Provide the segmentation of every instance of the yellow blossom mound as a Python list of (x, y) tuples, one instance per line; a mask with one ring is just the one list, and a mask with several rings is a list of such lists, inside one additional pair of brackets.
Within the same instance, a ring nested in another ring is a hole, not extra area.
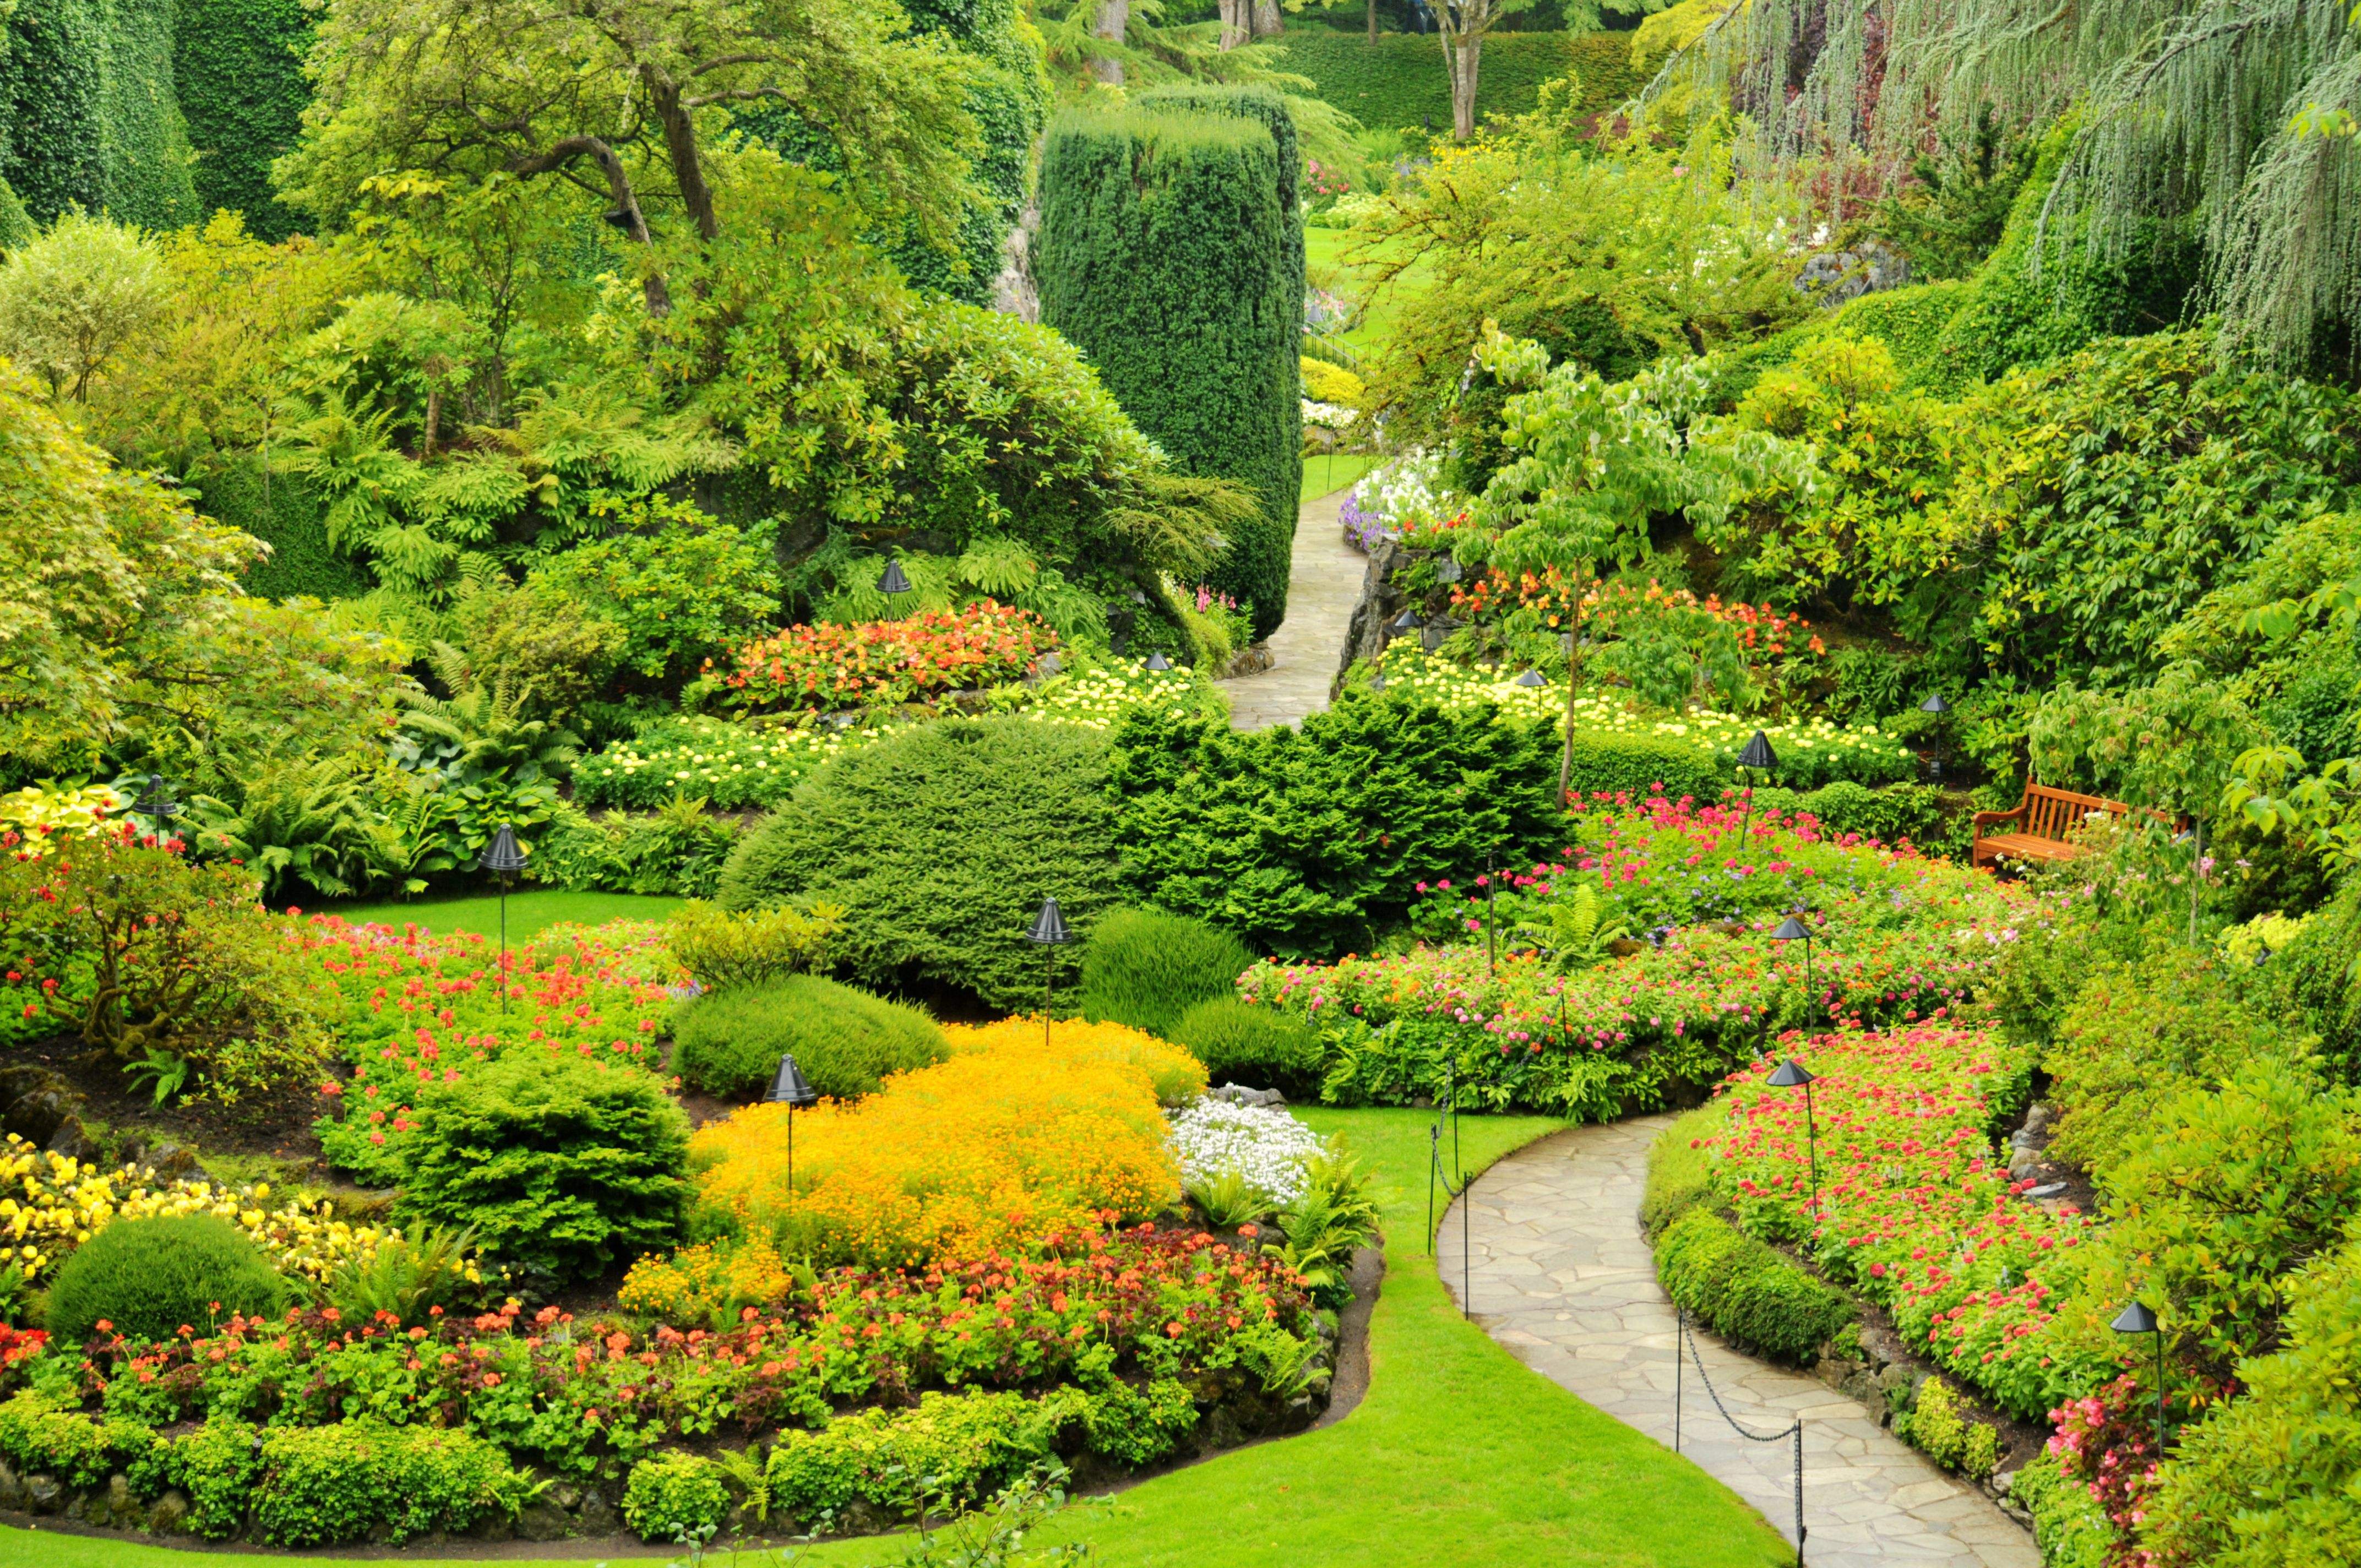
[(351, 1224), (335, 1218), (328, 1204), (271, 1203), (267, 1182), (236, 1190), (197, 1179), (160, 1181), (149, 1168), (126, 1166), (113, 1170), (40, 1149), (11, 1133), (0, 1147), (0, 1267), (14, 1267), (23, 1281), (39, 1280), (77, 1246), (115, 1219), (203, 1213), (216, 1216), (239, 1228), (285, 1275), (323, 1285), (347, 1261), (368, 1259), (383, 1245), (401, 1240), (400, 1230)]
[(830, 1102), (794, 1115), (794, 1191), (789, 1192), (787, 1107), (761, 1103), (698, 1131), (691, 1144), (705, 1207), (820, 1263), (916, 1265), (1017, 1246), (1048, 1231), (1093, 1223), (1105, 1212), (1134, 1221), (1156, 1214), (1177, 1197), (1180, 1180), (1159, 1102), (1163, 1089), (1176, 1100), (1204, 1088), (1203, 1069), (1174, 1047), (1122, 1025), (1059, 1022), (1046, 1043), (1039, 1018), (948, 1030), (955, 1055), (948, 1061), (889, 1078), (881, 1091), (850, 1105)]

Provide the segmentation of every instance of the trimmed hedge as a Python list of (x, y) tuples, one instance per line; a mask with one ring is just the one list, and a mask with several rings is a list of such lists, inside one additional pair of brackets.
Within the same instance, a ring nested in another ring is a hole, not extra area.
[(1080, 1010), (1086, 1021), (1114, 1021), (1168, 1039), (1181, 1015), (1198, 1003), (1230, 995), (1236, 978), (1253, 962), (1253, 956), (1235, 937), (1199, 920), (1155, 910), (1123, 909), (1111, 912), (1094, 931), (1083, 960)]
[(184, 1325), (208, 1333), (233, 1314), (269, 1315), (281, 1303), (285, 1288), (267, 1257), (235, 1226), (213, 1215), (173, 1215), (116, 1220), (68, 1256), (49, 1290), (48, 1325), (60, 1344), (81, 1345), (103, 1320), (126, 1336), (169, 1340)]
[(1686, 795), (1704, 804), (1719, 800), (1726, 780), (1712, 756), (1699, 748), (1670, 738), (1606, 730), (1578, 730), (1574, 734), (1572, 766), (1568, 775), (1568, 790), (1580, 798), (1597, 794), (1627, 794), (1642, 800), (1660, 785), (1664, 795), (1675, 801)]
[(1276, 1089), (1294, 1098), (1316, 1097), (1323, 1074), (1326, 1056), (1318, 1029), (1308, 1021), (1274, 1006), (1251, 1004), (1231, 994), (1204, 1001), (1190, 1008), (1177, 1022), (1169, 1038), (1189, 1050), (1205, 1067), (1209, 1081), (1218, 1085), (1234, 1082), (1258, 1089)]
[(792, 975), (768, 985), (709, 994), (687, 1003), (675, 1018), (676, 1069), (693, 1086), (720, 1099), (753, 1099), (772, 1085), (781, 1056), (791, 1053), (819, 1094), (841, 1100), (874, 1093), (886, 1075), (946, 1060), (950, 1051), (940, 1027), (925, 1012), (815, 976)]
[(1268, 636), (1283, 618), (1301, 485), (1300, 339), (1304, 282), (1300, 217), (1285, 197), (1297, 175), (1273, 132), (1282, 123), (1294, 141), (1282, 102), (1266, 89), (1199, 90), (1176, 100), (1197, 110), (1066, 111), (1052, 122), (1045, 142), (1040, 181), (1041, 230), (1035, 262), (1043, 322), (1082, 348), (1120, 405), (1184, 473), (1247, 482), (1264, 502), (1259, 524), (1233, 537), (1208, 577), (1213, 587), (1251, 604), (1257, 638)]
[(1738, 1346), (1798, 1365), (1809, 1364), (1828, 1341), (1856, 1317), (1851, 1300), (1768, 1245), (1741, 1233), (1708, 1208), (1694, 1205), (1669, 1224), (1654, 1245), (1657, 1272), (1669, 1296), (1706, 1324)]
[[(1106, 740), (1094, 729), (1014, 718), (946, 720), (913, 728), (831, 760), (734, 850), (720, 875), (718, 900), (733, 910), (763, 907), (800, 896), (838, 905), (849, 912), (834, 947), (841, 970), (875, 989), (908, 992), (945, 989), (1005, 1011), (1030, 1011), (1041, 1005), (1046, 959), (1025, 936), (1045, 895), (1058, 897), (1071, 929), (1086, 938), (1101, 912), (1117, 902), (1113, 806), (1105, 792)], [(1072, 998), (1072, 954), (1060, 955), (1063, 998)]]
[(1653, 1237), (1697, 1205), (1710, 1199), (1710, 1177), (1707, 1153), (1696, 1146), (1704, 1135), (1716, 1129), (1723, 1115), (1719, 1107), (1709, 1104), (1685, 1113), (1665, 1129), (1650, 1146), (1641, 1217), (1643, 1229)]
[(301, 68), (313, 28), (313, 13), (299, 0), (180, 0), (174, 73), (189, 140), (198, 155), (192, 177), (203, 216), (225, 208), (242, 214), (248, 232), (265, 240), (280, 241), (302, 226), (300, 216), (276, 200), (270, 176), (272, 161), (293, 147), (311, 93)]
[(498, 1444), (459, 1431), (359, 1422), (271, 1430), (260, 1438), (262, 1475), (254, 1494), (254, 1536), (260, 1541), (280, 1546), (302, 1547), (382, 1539), (397, 1543), (431, 1532), (465, 1530), (496, 1516), (511, 1519), (531, 1493), (532, 1486)]
[[(1297, 26), (1281, 37), (1286, 50), (1279, 68), (1311, 78), (1320, 97), (1374, 129), (1433, 128), (1446, 134), (1452, 123), (1450, 85), (1439, 42), (1433, 36), (1382, 33), (1374, 46), (1360, 33)], [(1645, 82), (1631, 60), (1632, 33), (1494, 33), (1483, 41), (1478, 81), (1477, 115), (1520, 115), (1535, 109), (1543, 83), (1570, 76), (1576, 82), (1571, 107), (1577, 116), (1608, 112), (1633, 95)]]

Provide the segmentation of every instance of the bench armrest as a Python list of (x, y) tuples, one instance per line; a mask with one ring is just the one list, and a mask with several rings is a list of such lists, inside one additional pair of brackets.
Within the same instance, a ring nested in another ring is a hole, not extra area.
[(1977, 836), (1981, 837), (1983, 828), (2004, 822), (2023, 821), (2026, 811), (2026, 805), (2021, 802), (2018, 806), (2005, 811), (1986, 811), (1975, 813), (1972, 821), (1972, 827)]

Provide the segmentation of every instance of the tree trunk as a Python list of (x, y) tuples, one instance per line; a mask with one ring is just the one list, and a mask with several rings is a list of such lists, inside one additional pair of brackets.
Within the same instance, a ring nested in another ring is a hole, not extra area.
[(703, 177), (691, 112), (682, 101), (679, 88), (664, 73), (642, 64), (640, 76), (651, 93), (652, 104), (663, 130), (670, 163), (686, 208), (703, 240), (711, 241), (719, 236), (719, 225), (711, 192)]
[(1367, 37), (1369, 43), (1374, 46), (1378, 39), (1378, 11), (1377, 0), (1367, 0), (1366, 12)]
[(1257, 39), (1279, 37), (1283, 31), (1283, 20), (1279, 0), (1252, 0), (1251, 27), (1253, 37)]
[[(1127, 35), (1129, 0), (1100, 0), (1093, 29), (1094, 37), (1120, 44)], [(1093, 56), (1090, 63), (1091, 73), (1095, 80), (1105, 84), (1121, 86), (1126, 79), (1121, 60), (1109, 56)]]
[(1232, 50), (1251, 39), (1251, 0), (1219, 0), (1220, 27), (1219, 49), (1224, 52)]
[(1478, 67), (1482, 39), (1481, 33), (1473, 33), (1464, 37), (1455, 48), (1445, 42), (1453, 100), (1454, 140), (1464, 142), (1471, 138), (1475, 131)]
[[(523, 180), (545, 173), (584, 157), (592, 158), (606, 174), (624, 232), (643, 247), (652, 247), (652, 238), (626, 170), (613, 148), (597, 137), (577, 136), (564, 138), (544, 152), (511, 160), (508, 171)], [(667, 286), (660, 274), (652, 272), (643, 281), (643, 294), (650, 314), (660, 317), (669, 314), (670, 304)]]

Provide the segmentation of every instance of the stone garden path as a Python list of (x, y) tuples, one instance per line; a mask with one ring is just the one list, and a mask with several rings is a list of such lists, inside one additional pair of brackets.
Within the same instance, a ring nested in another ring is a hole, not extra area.
[(1328, 705), (1330, 685), (1341, 661), (1350, 618), (1361, 589), (1368, 560), (1343, 543), (1338, 516), (1350, 487), (1301, 505), (1293, 547), (1287, 615), (1268, 642), (1275, 663), (1267, 670), (1217, 683), (1231, 701), (1233, 729), (1248, 730), (1297, 722)]
[[(1502, 1159), (1477, 1180), (1466, 1201), (1476, 1321), (1530, 1366), (1667, 1447), (1674, 1440), (1675, 1313), (1659, 1285), (1639, 1218), (1648, 1146), (1672, 1120), (1662, 1116), (1566, 1130)], [(1803, 1504), (1811, 1568), (2040, 1568), (2034, 1540), (1980, 1492), (1947, 1475), (1871, 1419), (1861, 1405), (1813, 1378), (1752, 1360), (1700, 1331), (1697, 1336), (1707, 1372), (1733, 1417), (1757, 1431), (1779, 1431), (1801, 1417), (1805, 1424)], [(1683, 1391), (1682, 1451), (1794, 1539), (1794, 1444), (1750, 1442), (1737, 1437), (1716, 1411), (1690, 1364)], [(1455, 1297), (1463, 1277), (1462, 1218), (1455, 1204), (1438, 1234), (1437, 1266)]]

